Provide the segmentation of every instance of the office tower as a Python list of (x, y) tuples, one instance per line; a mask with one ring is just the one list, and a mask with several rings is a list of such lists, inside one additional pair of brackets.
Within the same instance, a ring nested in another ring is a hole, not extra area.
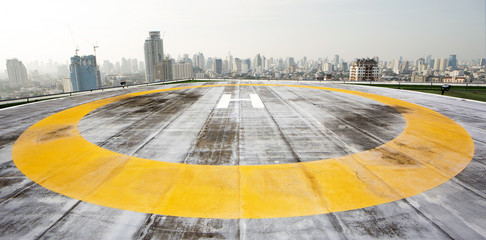
[(367, 58), (369, 59), (357, 59), (357, 60), (350, 69), (350, 76), (349, 80), (352, 81), (377, 81), (379, 78), (379, 73), (380, 73), (379, 69), (378, 64), (375, 60), (371, 59)]
[(451, 55), (449, 56), (449, 60), (448, 64), (450, 67), (454, 69), (457, 68), (457, 60), (456, 55)]
[(214, 72), (218, 74), (221, 74), (222, 72), (222, 59), (215, 59), (214, 61), (213, 68)]
[(154, 82), (154, 66), (159, 63), (163, 63), (163, 41), (160, 37), (160, 31), (150, 31), (149, 34), (149, 38), (146, 39), (144, 44), (146, 72), (146, 82)]
[(14, 84), (22, 85), (28, 83), (28, 77), (26, 69), (23, 63), (17, 59), (15, 58), (13, 59), (8, 59), (6, 60), (6, 64), (9, 81), (10, 82)]
[(91, 90), (101, 88), (101, 79), (100, 72), (97, 65), (96, 61), (96, 57), (92, 55), (84, 56), (80, 56), (76, 55), (71, 57), (70, 74), (70, 78), (72, 86), (72, 91), (80, 91)]

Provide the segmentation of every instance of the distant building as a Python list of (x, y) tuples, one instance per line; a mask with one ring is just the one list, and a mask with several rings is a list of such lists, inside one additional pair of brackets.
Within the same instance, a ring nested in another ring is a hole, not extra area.
[(259, 54), (258, 54), (254, 57), (253, 64), (253, 68), (251, 69), (258, 69), (256, 68), (261, 67), (263, 66), (262, 59), (261, 55)]
[(80, 56), (76, 55), (71, 57), (70, 74), (70, 78), (72, 86), (72, 91), (80, 91), (91, 90), (101, 88), (101, 78), (99, 69), (96, 62), (96, 57), (92, 55), (84, 56)]
[(197, 53), (199, 54), (194, 54), (192, 61), (193, 63), (193, 67), (198, 69), (198, 71), (204, 71), (206, 69), (205, 66), (205, 58), (203, 54), (201, 53)]
[(369, 59), (358, 59), (353, 65), (350, 69), (350, 81), (377, 81), (379, 78), (379, 73), (380, 73), (379, 69), (378, 64), (375, 60), (371, 59), (367, 58)]
[(213, 69), (215, 73), (220, 74), (222, 73), (222, 59), (215, 59), (214, 61), (213, 68), (215, 69)]
[(163, 82), (173, 80), (172, 69), (172, 61), (170, 60), (165, 60), (165, 61), (158, 63), (154, 66), (154, 80), (157, 81), (161, 81)]
[(450, 54), (449, 59), (448, 65), (453, 69), (457, 68), (457, 60), (456, 55), (451, 55)]
[(242, 62), (240, 58), (234, 58), (233, 67), (233, 72), (237, 73), (241, 73), (242, 71)]
[(178, 80), (189, 79), (193, 78), (193, 68), (192, 63), (183, 63), (185, 62), (178, 63), (174, 63), (170, 60), (166, 60), (166, 61), (157, 64), (155, 67), (154, 72), (155, 70), (155, 76), (154, 76), (156, 81), (161, 81), (166, 82), (164, 81)]
[(447, 63), (447, 59), (445, 58), (437, 58), (435, 59), (434, 60), (434, 70), (439, 71), (445, 71), (445, 69), (446, 69), (448, 65)]
[(397, 59), (394, 59), (393, 62), (393, 73), (398, 74), (402, 73), (400, 72), (401, 68), (401, 61)]
[(71, 80), (70, 78), (64, 78), (62, 81), (63, 87), (63, 91), (66, 92), (73, 92), (73, 90)]
[(163, 62), (163, 56), (164, 58), (163, 49), (163, 41), (160, 37), (160, 31), (150, 31), (149, 34), (149, 38), (146, 39), (144, 45), (145, 58), (146, 80), (147, 83), (155, 81), (154, 75), (154, 71), (155, 65)]
[(188, 63), (182, 62), (180, 63), (176, 63), (172, 65), (172, 68), (173, 80), (178, 80), (189, 79), (193, 78), (193, 70), (192, 63)]
[(8, 74), (9, 82), (20, 85), (26, 84), (29, 82), (26, 68), (22, 62), (15, 58), (13, 59), (7, 59), (6, 64)]

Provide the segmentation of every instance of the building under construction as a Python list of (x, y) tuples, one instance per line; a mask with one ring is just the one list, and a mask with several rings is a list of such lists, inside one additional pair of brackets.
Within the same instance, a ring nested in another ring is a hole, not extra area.
[(72, 86), (72, 91), (83, 91), (96, 89), (101, 88), (101, 78), (99, 69), (96, 62), (96, 58), (94, 55), (82, 56), (74, 55), (76, 56), (71, 57), (70, 74), (70, 78)]

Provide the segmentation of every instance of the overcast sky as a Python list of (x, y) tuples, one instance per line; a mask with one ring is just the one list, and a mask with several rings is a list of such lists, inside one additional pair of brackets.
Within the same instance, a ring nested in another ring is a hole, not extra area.
[(0, 49), (0, 68), (5, 68), (5, 59), (17, 58), (25, 62), (52, 59), (63, 64), (75, 53), (75, 46), (69, 28), (75, 33), (74, 37), (82, 55), (92, 54), (92, 44), (98, 44), (97, 59), (117, 61), (122, 57), (143, 59), (143, 43), (149, 31), (157, 30), (164, 34), (164, 52), (175, 58), (187, 52), (192, 57), (193, 53), (202, 52), (207, 57), (224, 57), (230, 52), (237, 57), (248, 58), (260, 53), (268, 57), (295, 57), (299, 59), (304, 56), (314, 59), (339, 54), (345, 59), (378, 56), (382, 59), (388, 60), (402, 56), (406, 59), (413, 60), (430, 54), (434, 57), (446, 57), (450, 54), (457, 54), (459, 60), (480, 58), (485, 56), (485, 8), (483, 0), (285, 0), (87, 0), (81, 1), (61, 0), (17, 0), (2, 2), (0, 17), (1, 26)]

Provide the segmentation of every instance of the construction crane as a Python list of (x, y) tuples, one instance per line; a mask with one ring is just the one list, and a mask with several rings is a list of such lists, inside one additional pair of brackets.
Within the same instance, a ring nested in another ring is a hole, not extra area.
[(75, 47), (75, 55), (78, 55), (79, 49), (79, 43), (78, 45), (75, 39), (74, 34), (70, 26), (71, 25), (68, 25), (70, 32), (73, 42), (73, 43)]

